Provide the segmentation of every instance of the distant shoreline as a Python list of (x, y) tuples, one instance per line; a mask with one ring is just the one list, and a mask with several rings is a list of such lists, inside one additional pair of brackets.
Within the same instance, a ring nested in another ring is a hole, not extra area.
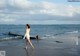
[[(32, 25), (80, 25), (80, 24), (29, 24)], [(26, 24), (0, 24), (1, 25), (23, 25), (24, 26)]]

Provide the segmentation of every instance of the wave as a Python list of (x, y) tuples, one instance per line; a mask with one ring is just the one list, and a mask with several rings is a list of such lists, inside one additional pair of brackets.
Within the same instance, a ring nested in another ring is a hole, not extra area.
[(70, 34), (74, 34), (79, 32), (77, 31), (66, 31), (68, 32), (64, 32), (53, 34), (54, 35), (50, 34), (52, 35), (48, 34), (44, 34), (46, 35), (42, 36), (42, 39), (48, 39), (46, 38), (50, 39), (48, 38), (54, 38), (59, 35)]
[(56, 37), (52, 36), (50, 37), (43, 37), (40, 39), (52, 39)]
[(4, 41), (13, 40), (22, 39), (22, 37), (21, 36), (17, 36), (15, 37), (11, 37), (1, 38), (0, 41)]
[(54, 36), (65, 34), (70, 33), (68, 34), (79, 33), (78, 31), (67, 31), (69, 32), (65, 32), (54, 34)]
[[(78, 31), (66, 31), (68, 32), (64, 32), (51, 35), (53, 34), (45, 34), (45, 35), (40, 38), (42, 39), (48, 39), (46, 38), (50, 39), (48, 38), (54, 38), (58, 35), (69, 34), (78, 33)], [(0, 38), (0, 42), (1, 41), (13, 40), (22, 39), (22, 37), (20, 36), (14, 36), (16, 37), (12, 37)]]
[[(23, 37), (21, 36), (14, 36), (16, 37), (11, 37), (1, 38), (0, 41), (2, 41), (13, 40), (23, 39)], [(41, 39), (37, 36), (35, 37), (30, 37), (30, 39), (35, 40), (39, 40)]]
[(55, 36), (51, 34), (45, 34), (40, 38), (43, 39), (50, 39), (55, 38)]
[(78, 31), (72, 31), (70, 32), (66, 32), (69, 33), (78, 33)]

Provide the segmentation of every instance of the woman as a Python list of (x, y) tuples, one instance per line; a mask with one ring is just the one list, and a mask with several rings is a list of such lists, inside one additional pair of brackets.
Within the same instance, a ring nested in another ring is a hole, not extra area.
[(26, 39), (26, 50), (27, 48), (28, 42), (30, 44), (33, 49), (34, 47), (31, 42), (30, 39), (30, 33), (29, 35), (30, 31), (30, 25), (28, 24), (26, 24), (26, 31), (23, 39), (27, 38)]

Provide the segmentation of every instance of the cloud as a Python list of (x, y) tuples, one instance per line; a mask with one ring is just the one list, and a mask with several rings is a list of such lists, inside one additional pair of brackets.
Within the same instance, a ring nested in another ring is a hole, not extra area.
[[(36, 3), (38, 2), (33, 2), (29, 0), (7, 0), (7, 2), (5, 3), (5, 2), (6, 0), (3, 0), (0, 4), (5, 4), (7, 4), (5, 5), (6, 9), (6, 10), (3, 11), (10, 10), (7, 12), (11, 11), (9, 12), (15, 11), (20, 12), (24, 12), (32, 14), (48, 14), (53, 15), (66, 16), (73, 16), (74, 13), (80, 13), (80, 7), (76, 7), (76, 9), (74, 6), (70, 5), (62, 5), (56, 4), (52, 2), (49, 2), (43, 1)], [(3, 2), (4, 2), (4, 3), (3, 3)]]
[(11, 19), (5, 18), (3, 19), (1, 19), (1, 21), (6, 22), (12, 22), (16, 20), (9, 18)]
[(6, 0), (0, 0), (0, 8), (2, 8), (6, 7)]
[(21, 9), (29, 9), (31, 6), (32, 2), (31, 2), (27, 0), (8, 0), (8, 4), (9, 6)]
[(80, 7), (71, 5), (70, 3), (69, 5), (63, 4), (58, 4), (51, 2), (44, 1), (38, 2), (34, 2), (30, 0), (1, 0), (0, 3), (0, 17), (1, 21), (0, 22), (14, 22), (12, 23), (17, 22), (18, 23), (22, 22), (27, 23), (25, 22), (32, 23), (33, 20), (33, 23), (43, 22), (47, 23), (48, 21), (53, 23), (55, 20), (55, 24), (57, 20), (57, 22), (59, 21), (63, 22), (61, 21), (80, 21), (79, 17), (80, 19)]

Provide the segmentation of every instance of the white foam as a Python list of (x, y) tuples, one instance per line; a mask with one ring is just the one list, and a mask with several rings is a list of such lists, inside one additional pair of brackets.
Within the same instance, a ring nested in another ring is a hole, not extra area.
[(17, 36), (15, 37), (10, 37), (2, 38), (0, 39), (1, 41), (4, 40), (11, 40), (19, 38), (21, 36)]
[(46, 37), (42, 37), (42, 39), (51, 39), (56, 37), (54, 36), (44, 36)]
[(66, 32), (69, 33), (78, 33), (78, 31), (72, 31), (70, 32)]
[(50, 37), (52, 35), (46, 34), (45, 33), (45, 37)]

